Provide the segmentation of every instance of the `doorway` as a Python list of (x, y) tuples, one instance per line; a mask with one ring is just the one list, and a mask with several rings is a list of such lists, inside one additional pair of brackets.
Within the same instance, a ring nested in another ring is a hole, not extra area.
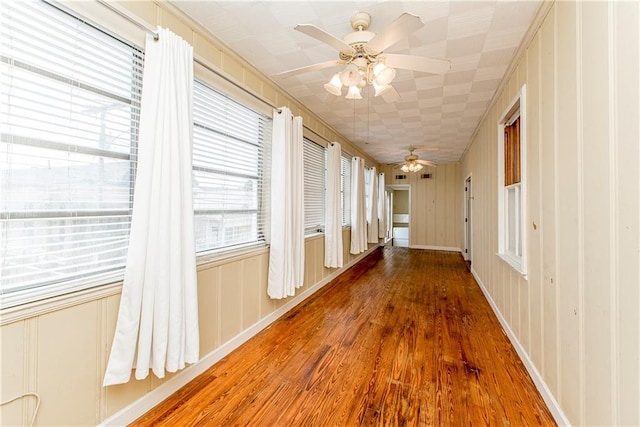
[(463, 256), (464, 258), (470, 265), (472, 261), (472, 202), (473, 198), (472, 193), (472, 183), (471, 174), (465, 179), (464, 188), (464, 224), (465, 246)]
[(409, 185), (397, 185), (391, 187), (393, 194), (391, 210), (392, 209), (391, 223), (392, 229), (392, 246), (409, 247), (410, 245), (410, 202), (411, 198)]

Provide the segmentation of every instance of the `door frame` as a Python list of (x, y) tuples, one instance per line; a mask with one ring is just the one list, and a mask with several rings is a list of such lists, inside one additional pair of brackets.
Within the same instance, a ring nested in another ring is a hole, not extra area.
[(473, 228), (472, 215), (473, 211), (472, 204), (473, 199), (472, 174), (469, 174), (465, 179), (463, 183), (463, 203), (464, 209), (463, 222), (464, 238), (463, 258), (470, 263), (472, 262), (473, 254), (472, 248), (473, 246)]
[[(408, 216), (409, 214), (408, 231), (409, 236), (408, 241), (408, 247), (411, 247), (411, 227), (412, 217), (411, 213), (412, 209), (411, 202), (411, 184), (394, 184), (385, 186), (393, 191), (401, 190), (399, 191), (408, 191)], [(391, 205), (392, 218), (390, 218), (391, 230), (393, 229), (393, 205)]]

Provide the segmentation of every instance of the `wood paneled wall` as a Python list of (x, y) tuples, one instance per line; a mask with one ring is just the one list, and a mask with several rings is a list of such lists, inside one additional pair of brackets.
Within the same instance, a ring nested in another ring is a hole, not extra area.
[[(28, 391), (36, 391), (43, 398), (36, 421), (37, 425), (96, 425), (147, 394), (180, 372), (158, 379), (152, 374), (141, 382), (133, 379), (127, 384), (103, 388), (102, 381), (115, 329), (120, 297), (118, 294), (54, 311), (4, 325), (0, 329), (2, 342), (1, 355), (1, 400), (5, 400)], [(269, 255), (267, 248), (253, 253), (198, 267), (198, 286), (200, 337), (200, 356), (204, 357), (269, 315), (291, 299), (271, 300), (266, 293)], [(306, 239), (305, 285), (296, 291), (298, 295), (336, 271), (324, 267), (324, 238), (320, 235)], [(35, 399), (29, 397), (2, 407), (0, 425), (28, 425), (35, 406)], [(357, 257), (348, 253), (350, 241), (350, 230), (344, 230), (345, 262), (354, 261)]]
[[(434, 168), (426, 167), (416, 173), (409, 172), (405, 173), (399, 169), (387, 166), (383, 167), (386, 177), (386, 185), (409, 185), (411, 189), (410, 202), (410, 246), (420, 248), (447, 248), (451, 250), (459, 250), (462, 246), (462, 211), (464, 178), (461, 179), (460, 164), (441, 164)], [(394, 177), (400, 174), (406, 175), (407, 179), (399, 180)], [(430, 174), (431, 178), (421, 178), (421, 174)]]
[[(1, 372), (0, 397), (3, 401), (25, 392), (36, 391), (42, 398), (36, 425), (96, 425), (141, 398), (179, 373), (169, 374), (162, 381), (151, 375), (145, 380), (106, 388), (101, 386), (114, 332), (120, 296), (118, 291), (110, 295), (66, 304), (24, 316), (15, 321), (3, 321), (0, 330), (2, 346), (0, 354)], [(213, 351), (257, 322), (276, 311), (292, 299), (273, 301), (266, 296), (268, 249), (199, 266), (198, 279), (201, 350), (201, 357)], [(248, 62), (231, 51), (167, 2), (133, 1), (129, 2), (109, 2), (112, 6), (153, 28), (158, 25), (171, 29), (193, 45), (195, 57), (273, 105), (288, 106), (294, 114), (302, 116), (305, 126), (329, 140), (339, 142), (350, 152), (365, 158), (369, 164), (378, 166), (375, 162), (254, 69)], [(82, 2), (62, 0), (66, 6), (131, 42), (144, 47), (145, 32), (95, 1)], [(317, 236), (306, 239), (305, 285), (297, 294), (320, 282), (336, 270), (324, 269), (324, 237)], [(0, 425), (28, 425), (35, 406), (35, 398), (28, 397), (2, 407), (0, 414)], [(270, 113), (270, 107), (198, 66), (194, 69), (197, 77), (207, 80), (257, 109)], [(349, 230), (344, 230), (345, 264), (356, 259), (349, 251)]]
[[(640, 131), (640, 76), (640, 5), (636, 2), (556, 2), (516, 67), (503, 91), (481, 125), (462, 163), (461, 177), (473, 173), (473, 269), (570, 422), (575, 425), (640, 425), (640, 291)], [(528, 277), (524, 279), (497, 256), (497, 120), (523, 84), (527, 85), (526, 142), (528, 195), (525, 228), (528, 238)]]

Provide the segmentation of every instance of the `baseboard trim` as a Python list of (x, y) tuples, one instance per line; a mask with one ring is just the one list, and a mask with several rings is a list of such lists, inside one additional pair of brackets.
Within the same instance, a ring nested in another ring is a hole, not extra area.
[(126, 426), (156, 406), (172, 394), (204, 372), (216, 363), (296, 306), (301, 303), (357, 263), (380, 247), (380, 245), (375, 245), (340, 269), (333, 272), (322, 280), (298, 295), (282, 306), (203, 357), (196, 363), (187, 367), (181, 372), (152, 390), (142, 397), (101, 422), (98, 426)]
[(471, 272), (500, 323), (519, 356), (555, 420), (559, 426), (571, 426), (570, 422), (562, 410), (559, 404), (544, 380), (513, 331), (495, 303), (487, 289), (475, 270), (472, 264)]
[(411, 250), (412, 249), (421, 249), (432, 250), (445, 251), (462, 252), (461, 248), (455, 247), (440, 246), (426, 245), (410, 245)]

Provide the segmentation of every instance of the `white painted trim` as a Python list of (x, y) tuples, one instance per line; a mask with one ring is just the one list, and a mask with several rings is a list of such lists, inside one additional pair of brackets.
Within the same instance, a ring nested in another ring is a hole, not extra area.
[(503, 328), (507, 336), (511, 342), (532, 379), (537, 389), (540, 393), (556, 422), (560, 426), (571, 426), (570, 422), (562, 410), (560, 405), (551, 391), (524, 348), (518, 340), (515, 334), (502, 314), (497, 306), (472, 265), (471, 272)]
[(98, 426), (121, 426), (126, 425), (143, 415), (185, 385), (197, 377), (234, 350), (274, 322), (283, 315), (309, 297), (377, 249), (380, 245), (375, 245), (347, 264), (342, 268), (333, 272), (322, 280), (304, 291), (273, 312), (263, 318), (214, 350), (170, 379), (158, 386), (142, 397), (101, 422)]
[(39, 299), (24, 304), (11, 306), (0, 310), (0, 326), (19, 321), (24, 320), (92, 301), (101, 299), (120, 294), (122, 287), (122, 277), (118, 280), (110, 279), (104, 284), (85, 289), (75, 289), (71, 292), (65, 294), (59, 295), (52, 294), (52, 297)]
[(412, 249), (424, 249), (428, 250), (447, 251), (460, 252), (460, 253), (464, 252), (458, 247), (437, 246), (429, 245), (410, 245), (409, 247)]

